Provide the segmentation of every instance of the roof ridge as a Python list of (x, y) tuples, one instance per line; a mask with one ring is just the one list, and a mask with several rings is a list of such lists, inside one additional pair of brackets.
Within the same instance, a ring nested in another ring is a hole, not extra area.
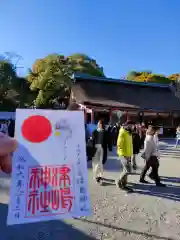
[(104, 77), (100, 77), (92, 76), (87, 74), (81, 73), (75, 73), (73, 77), (73, 78), (77, 80), (77, 79), (98, 81), (107, 82), (118, 83), (130, 85), (135, 85), (150, 87), (163, 88), (167, 88), (171, 89), (171, 85), (169, 84), (150, 83), (144, 82), (138, 82), (130, 80), (124, 79), (117, 79)]

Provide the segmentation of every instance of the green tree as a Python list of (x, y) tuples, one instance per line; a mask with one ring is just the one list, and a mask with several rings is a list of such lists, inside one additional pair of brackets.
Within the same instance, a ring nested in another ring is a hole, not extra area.
[(37, 108), (41, 107), (41, 108), (45, 107), (46, 108), (53, 107), (57, 106), (62, 103), (68, 104), (68, 102), (71, 90), (71, 77), (73, 73), (78, 72), (84, 73), (89, 75), (98, 76), (104, 76), (103, 69), (97, 64), (95, 60), (91, 59), (87, 56), (82, 54), (74, 54), (66, 58), (64, 55), (55, 54), (51, 54), (44, 58), (36, 60), (31, 69), (27, 78), (27, 79), (30, 84), (30, 89), (38, 94), (35, 100), (35, 105)]
[(6, 61), (1, 60), (0, 63), (0, 97), (3, 98), (7, 96), (8, 92), (8, 90), (10, 90), (12, 85), (14, 84), (14, 80), (16, 79), (16, 73), (13, 67), (13, 65)]
[(148, 82), (157, 83), (166, 84), (170, 84), (172, 80), (168, 77), (164, 76), (166, 75), (159, 74), (155, 74), (150, 71), (144, 71), (140, 72), (132, 71), (127, 74), (127, 80), (133, 80), (139, 82)]
[(70, 56), (68, 56), (68, 61), (71, 66), (73, 72), (78, 72), (87, 74), (92, 76), (103, 77), (105, 76), (103, 70), (103, 68), (98, 65), (96, 61), (96, 60), (93, 59), (84, 54), (74, 54)]
[(37, 108), (42, 107), (40, 108), (47, 107), (52, 107), (56, 102), (61, 103), (61, 100), (67, 97), (68, 98), (70, 94), (71, 86), (71, 77), (72, 73), (68, 63), (68, 61), (64, 56), (56, 54), (52, 54), (54, 55), (49, 55), (43, 59), (38, 59), (33, 66), (27, 78), (30, 84), (30, 89), (33, 91), (37, 92), (37, 96), (35, 100), (35, 105)]
[(137, 77), (141, 75), (141, 72), (132, 71), (128, 73), (126, 79), (131, 81), (135, 81)]
[(167, 77), (163, 75), (152, 74), (148, 76), (147, 82), (157, 83), (164, 84), (170, 84), (171, 82), (171, 80)]
[(10, 62), (6, 60), (0, 60), (0, 110), (4, 110), (10, 111), (15, 110), (16, 107), (23, 107), (31, 105), (32, 101), (31, 99), (29, 103), (29, 95), (33, 95), (32, 94), (29, 88), (28, 83), (25, 78), (19, 78), (16, 73), (16, 69), (14, 65)]
[(180, 77), (180, 73), (175, 73), (177, 74), (173, 74), (167, 77), (172, 81), (177, 81)]
[(34, 100), (35, 100), (37, 96), (36, 92), (31, 91), (30, 86), (26, 78), (22, 78), (18, 77), (17, 78), (14, 84), (13, 89), (16, 93), (16, 104), (18, 108), (30, 108), (34, 106)]
[(6, 108), (11, 110), (15, 108), (16, 107), (16, 103), (15, 98), (17, 94), (13, 90), (14, 87), (13, 86), (16, 79), (17, 78), (15, 70), (12, 64), (7, 61), (3, 60), (0, 60), (0, 108), (5, 110)]

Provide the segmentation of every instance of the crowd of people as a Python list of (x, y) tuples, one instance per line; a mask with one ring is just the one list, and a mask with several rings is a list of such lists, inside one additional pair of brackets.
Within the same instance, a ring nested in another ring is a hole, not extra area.
[[(132, 173), (132, 169), (135, 170), (137, 169), (137, 156), (143, 148), (141, 155), (145, 163), (140, 175), (140, 182), (145, 184), (148, 183), (145, 179), (145, 177), (149, 169), (151, 168), (151, 172), (149, 175), (150, 178), (155, 181), (156, 185), (159, 186), (164, 187), (165, 185), (161, 183), (160, 178), (158, 173), (159, 165), (159, 159), (160, 157), (158, 145), (158, 141), (159, 127), (150, 125), (146, 128), (145, 123), (138, 124), (131, 121), (126, 121), (123, 125), (118, 124), (105, 126), (103, 120), (100, 120), (97, 125), (97, 129), (94, 130), (91, 137), (88, 135), (88, 131), (86, 131), (86, 142), (91, 142), (91, 149), (89, 152), (87, 148), (87, 153), (89, 157), (92, 161), (92, 165), (95, 179), (98, 184), (103, 184), (103, 167), (107, 160), (108, 155), (108, 151), (112, 151), (115, 145), (117, 149), (117, 154), (121, 162), (122, 166), (122, 170), (120, 174), (118, 179), (116, 179), (116, 184), (118, 188), (129, 191), (133, 191), (128, 185), (128, 175)], [(7, 121), (0, 122), (0, 141), (2, 141), (0, 148), (0, 157), (3, 156), (3, 159), (7, 159), (7, 156), (2, 152), (6, 151), (6, 147), (3, 144), (7, 145), (13, 143), (13, 139), (7, 137), (14, 137), (14, 130), (15, 120)], [(180, 138), (180, 125), (177, 129), (177, 141), (176, 146), (178, 145)], [(6, 169), (3, 166), (1, 160), (1, 169)], [(8, 154), (8, 158), (12, 158)], [(12, 144), (13, 149), (15, 145)], [(7, 149), (11, 149), (11, 145), (10, 147)]]
[(0, 132), (4, 133), (5, 134), (11, 136), (9, 137), (14, 137), (15, 125), (15, 121), (11, 119), (12, 120), (0, 120)]
[(97, 125), (97, 129), (93, 131), (91, 139), (92, 141), (92, 166), (95, 179), (97, 183), (103, 184), (103, 166), (107, 160), (108, 150), (111, 151), (113, 150), (113, 146), (116, 145), (117, 149), (117, 154), (121, 162), (122, 166), (122, 170), (120, 174), (118, 179), (116, 179), (116, 184), (118, 188), (129, 191), (133, 191), (132, 188), (128, 187), (128, 175), (132, 173), (132, 169), (135, 170), (137, 169), (137, 156), (140, 152), (142, 148), (141, 156), (144, 160), (145, 164), (140, 175), (140, 182), (145, 184), (148, 183), (145, 179), (145, 177), (149, 169), (151, 168), (151, 172), (149, 175), (150, 178), (155, 181), (156, 185), (159, 186), (164, 187), (165, 185), (161, 183), (160, 178), (158, 173), (159, 165), (159, 157), (160, 157), (158, 145), (159, 145), (158, 136), (160, 128), (156, 126), (151, 125), (146, 128), (145, 123), (137, 124), (131, 121), (127, 121), (122, 125), (117, 124), (114, 126), (109, 125), (105, 127), (103, 120), (100, 120)]

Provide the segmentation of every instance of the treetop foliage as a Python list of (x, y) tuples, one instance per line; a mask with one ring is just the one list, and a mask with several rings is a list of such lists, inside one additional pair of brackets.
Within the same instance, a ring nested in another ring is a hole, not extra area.
[(157, 74), (153, 73), (150, 71), (144, 71), (140, 72), (132, 71), (127, 74), (127, 80), (135, 81), (140, 82), (149, 82), (156, 83), (169, 84), (173, 82), (171, 81), (177, 81), (180, 76), (180, 74), (173, 74), (169, 76), (166, 76), (162, 74)]
[[(16, 73), (17, 66), (11, 62), (10, 56), (11, 57), (16, 55), (8, 53), (8, 57), (0, 58), (0, 110), (12, 110), (18, 107), (25, 107), (32, 108), (30, 107), (43, 108), (60, 108), (61, 105), (66, 106), (68, 105), (71, 92), (72, 82), (72, 77), (73, 73), (82, 73), (93, 76), (100, 77), (105, 77), (105, 75), (102, 67), (98, 65), (95, 59), (91, 58), (87, 54), (76, 53), (69, 56), (65, 56), (61, 54), (50, 54), (44, 58), (36, 59), (26, 78), (18, 77)], [(130, 71), (124, 79), (140, 82), (150, 82), (166, 84), (175, 83), (180, 79), (180, 73), (176, 73), (169, 76), (166, 76), (162, 74), (156, 74), (149, 70), (145, 71)]]

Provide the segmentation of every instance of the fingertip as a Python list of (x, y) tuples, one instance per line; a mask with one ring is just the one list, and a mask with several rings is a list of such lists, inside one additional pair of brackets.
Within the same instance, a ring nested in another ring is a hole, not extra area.
[(4, 137), (6, 135), (4, 133), (0, 132), (0, 138)]
[(0, 167), (0, 171), (1, 169), (4, 173), (9, 174), (12, 172), (12, 159), (9, 155), (5, 157), (0, 157), (0, 164), (1, 162)]
[(18, 145), (18, 141), (16, 139), (12, 138), (11, 137), (12, 145), (12, 151), (16, 150), (16, 149)]
[(2, 137), (0, 137), (0, 156), (4, 156), (10, 154), (10, 153), (15, 151), (18, 145), (18, 143), (16, 139), (6, 136)]

